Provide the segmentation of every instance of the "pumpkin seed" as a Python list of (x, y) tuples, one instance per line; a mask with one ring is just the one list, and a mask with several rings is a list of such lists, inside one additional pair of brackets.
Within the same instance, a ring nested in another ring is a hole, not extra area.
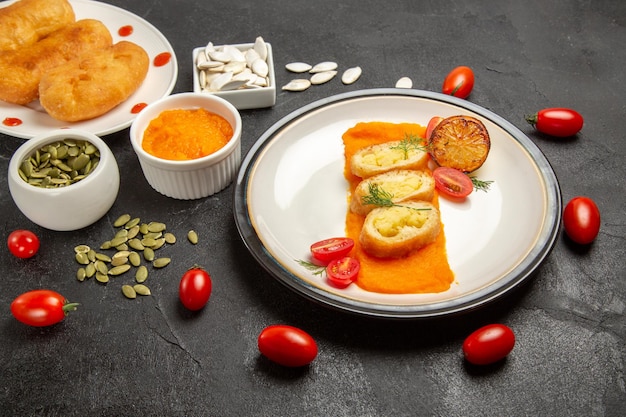
[(152, 295), (150, 289), (146, 286), (142, 284), (136, 284), (131, 288), (133, 288), (136, 293), (136, 294), (144, 296)]
[(129, 249), (128, 245), (125, 243), (115, 246), (115, 249), (119, 251), (125, 251)]
[(121, 265), (115, 266), (108, 271), (108, 274), (112, 276), (117, 276), (122, 274), (130, 270), (131, 266), (132, 265), (125, 264)]
[(111, 257), (103, 253), (96, 253), (95, 255), (95, 259), (100, 260), (106, 262), (111, 262)]
[(90, 262), (94, 262), (96, 259), (96, 252), (92, 249), (91, 249), (87, 252), (87, 256)]
[(124, 237), (124, 238), (128, 239), (128, 229), (120, 229), (115, 235), (116, 238)]
[(124, 214), (119, 217), (118, 218), (113, 224), (114, 227), (121, 227), (131, 220), (131, 218), (130, 214)]
[(127, 242), (128, 238), (125, 236), (121, 236), (123, 237), (116, 237), (112, 239), (111, 240), (110, 242), (112, 247), (117, 247)]
[(137, 283), (141, 283), (145, 282), (148, 277), (148, 270), (146, 266), (142, 265), (137, 268), (135, 275), (135, 279)]
[(100, 260), (96, 260), (94, 264), (97, 272), (98, 273), (105, 275), (108, 273), (108, 268), (106, 264), (102, 261)]
[(194, 245), (198, 243), (198, 237), (197, 233), (193, 230), (190, 230), (187, 235), (188, 240)]
[(165, 239), (164, 238), (160, 238), (155, 240), (155, 244), (152, 247), (153, 250), (156, 250), (161, 248), (165, 243)]
[(141, 263), (141, 260), (139, 254), (136, 252), (131, 252), (128, 258), (131, 264), (136, 267), (139, 267)]
[(124, 225), (125, 229), (130, 229), (139, 224), (140, 220), (140, 218), (135, 218), (131, 219)]
[(95, 265), (93, 263), (89, 263), (85, 268), (86, 273), (86, 277), (89, 278), (93, 277), (95, 275), (96, 271)]
[(170, 244), (174, 244), (176, 242), (176, 238), (174, 234), (169, 232), (167, 233), (165, 233), (163, 237), (164, 237), (166, 243)]
[(142, 245), (145, 247), (151, 248), (152, 247), (156, 244), (156, 240), (153, 238), (143, 238), (141, 241)]
[(110, 241), (106, 241), (101, 244), (100, 249), (107, 250), (105, 249), (110, 249), (112, 246)]
[(156, 258), (152, 263), (154, 268), (162, 268), (168, 265), (171, 261), (171, 259), (166, 257)]
[(81, 282), (85, 280), (86, 276), (86, 269), (82, 267), (78, 269), (76, 275), (77, 280)]
[(82, 244), (84, 245), (79, 245), (74, 248), (75, 253), (86, 253), (91, 249), (89, 246)]
[(109, 278), (107, 274), (103, 274), (99, 272), (97, 272), (95, 276), (96, 280), (101, 283), (107, 283), (109, 282)]
[(127, 236), (129, 240), (135, 238), (139, 233), (139, 226), (137, 225), (134, 226), (128, 229), (128, 233)]
[(149, 262), (151, 262), (155, 259), (155, 255), (153, 250), (150, 248), (148, 247), (144, 249), (143, 254), (145, 260)]
[(115, 258), (112, 258), (111, 263), (111, 265), (115, 267), (120, 266), (127, 264), (128, 260), (128, 257), (123, 257), (119, 256)]
[(166, 229), (166, 225), (164, 223), (158, 222), (150, 222), (148, 225), (148, 231), (151, 232), (161, 232), (165, 230)]
[(79, 252), (81, 253), (76, 253), (75, 258), (78, 263), (82, 265), (86, 265), (90, 263), (88, 256), (86, 252)]
[(123, 285), (122, 287), (122, 291), (125, 297), (129, 298), (130, 299), (135, 299), (137, 294), (136, 293), (135, 289), (132, 286), (128, 285)]
[(148, 233), (148, 224), (143, 223), (143, 224), (140, 225), (140, 232), (142, 235), (146, 235), (144, 234)]
[(133, 249), (138, 250), (143, 250), (146, 248), (145, 247), (141, 242), (140, 240), (136, 238), (133, 238), (128, 241), (128, 246)]

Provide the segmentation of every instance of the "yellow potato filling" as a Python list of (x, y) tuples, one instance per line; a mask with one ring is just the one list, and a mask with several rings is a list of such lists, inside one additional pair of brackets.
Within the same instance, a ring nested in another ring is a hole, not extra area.
[(380, 188), (391, 194), (396, 199), (400, 199), (414, 192), (419, 189), (422, 185), (422, 179), (417, 176), (404, 176), (401, 181), (389, 181), (385, 182), (383, 181), (378, 183), (379, 188)]
[(390, 238), (396, 236), (406, 227), (412, 227), (421, 228), (427, 220), (427, 212), (420, 210), (415, 210), (410, 208), (398, 206), (399, 207), (391, 207), (385, 214), (375, 218), (373, 222), (374, 226), (382, 236)]
[(397, 149), (386, 148), (375, 151), (363, 155), (363, 160), (365, 164), (373, 166), (377, 166), (381, 167), (390, 166), (402, 161), (406, 160), (411, 158), (411, 156), (416, 154), (416, 151), (410, 149), (407, 155), (403, 150)]

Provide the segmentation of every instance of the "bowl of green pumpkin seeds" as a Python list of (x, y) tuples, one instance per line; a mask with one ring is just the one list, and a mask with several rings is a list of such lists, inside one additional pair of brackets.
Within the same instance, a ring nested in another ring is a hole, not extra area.
[(78, 230), (96, 222), (106, 214), (117, 198), (120, 182), (119, 168), (112, 152), (105, 142), (97, 136), (89, 132), (73, 129), (59, 129), (35, 137), (27, 141), (16, 150), (9, 163), (8, 181), (10, 193), (16, 205), (27, 218), (38, 225), (51, 230), (62, 231)]

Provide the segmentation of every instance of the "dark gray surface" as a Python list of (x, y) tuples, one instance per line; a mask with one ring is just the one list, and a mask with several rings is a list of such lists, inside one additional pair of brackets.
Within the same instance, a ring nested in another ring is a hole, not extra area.
[[(626, 87), (623, 74), (626, 61), (626, 3), (622, 1), (394, 1), (260, 1), (111, 1), (151, 22), (171, 41), (179, 60), (179, 77), (174, 92), (192, 90), (191, 49), (208, 43), (246, 43), (260, 35), (273, 44), (278, 86), (294, 78), (283, 69), (286, 62), (335, 60), (344, 68), (360, 64), (364, 75), (355, 85), (345, 86), (337, 79), (302, 93), (279, 92), (274, 108), (242, 111), (244, 152), (277, 120), (304, 105), (334, 94), (365, 88), (392, 87), (401, 76), (412, 77), (415, 88), (439, 91), (444, 75), (456, 65), (470, 65), (476, 73), (476, 85), (469, 100), (502, 116), (528, 134), (551, 162), (560, 182), (564, 202), (579, 194), (593, 197), (602, 211), (602, 228), (596, 243), (581, 249), (561, 235), (548, 258), (524, 287), (483, 309), (450, 319), (396, 322), (355, 317), (311, 303), (276, 282), (252, 258), (238, 236), (232, 213), (232, 186), (217, 195), (197, 201), (178, 201), (161, 196), (147, 185), (128, 141), (128, 129), (105, 137), (120, 165), (122, 180), (119, 197), (107, 217), (79, 232), (52, 232), (34, 225), (15, 208), (5, 178), (10, 156), (24, 140), (0, 134), (0, 206), (5, 234), (16, 228), (30, 228), (42, 238), (42, 248), (34, 259), (23, 261), (0, 250), (0, 415), (13, 416), (170, 416), (390, 416), (439, 415), (618, 416), (626, 409), (625, 353), (626, 327), (625, 213), (624, 122)], [(175, 261), (150, 282), (154, 296), (127, 301), (116, 284), (105, 286), (74, 280), (73, 247), (79, 243), (97, 244), (111, 237), (113, 220), (125, 211), (148, 220), (165, 221), (181, 241), (165, 250)], [(255, 341), (263, 326), (279, 322), (306, 329), (319, 342), (320, 354), (311, 366), (303, 370), (282, 369), (259, 356)], [(48, 328), (28, 328), (12, 318), (8, 304), (21, 292), (40, 287), (55, 289), (82, 306), (61, 324)], [(478, 326), (499, 321), (515, 329), (518, 344), (506, 361), (493, 367), (477, 368), (465, 365), (461, 355), (462, 340)], [(556, 140), (535, 133), (522, 116), (554, 105), (576, 108), (585, 118), (584, 130), (574, 139)], [(177, 301), (178, 277), (193, 263), (202, 263), (213, 276), (214, 291), (207, 308), (198, 314), (185, 313)], [(184, 236), (188, 229), (198, 230), (202, 241), (197, 247), (185, 243)]]

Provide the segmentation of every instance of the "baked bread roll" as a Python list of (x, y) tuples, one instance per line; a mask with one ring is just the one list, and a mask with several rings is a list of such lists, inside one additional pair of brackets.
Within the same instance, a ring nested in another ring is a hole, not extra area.
[(421, 145), (417, 146), (411, 142), (403, 141), (392, 141), (384, 143), (368, 146), (359, 150), (353, 154), (350, 163), (352, 173), (357, 176), (362, 178), (366, 178), (395, 169), (411, 169), (420, 170), (427, 166), (428, 158), (428, 154)]
[(365, 252), (375, 257), (384, 258), (397, 258), (402, 257), (435, 241), (441, 229), (439, 210), (429, 202), (415, 201), (409, 201), (397, 206), (387, 207), (380, 207), (373, 210), (366, 216), (361, 232), (359, 240)]
[(38, 91), (40, 79), (44, 73), (57, 66), (65, 63), (83, 54), (92, 53), (96, 50), (109, 47), (112, 42), (111, 34), (101, 21), (90, 19), (84, 19), (68, 25), (31, 45), (17, 50), (0, 52), (0, 100), (21, 105), (26, 104), (38, 98)]
[(352, 195), (350, 206), (351, 211), (357, 214), (365, 215), (378, 206), (370, 201), (374, 196), (371, 191), (383, 192), (387, 195), (392, 203), (397, 204), (412, 200), (432, 201), (434, 195), (435, 183), (433, 178), (429, 171), (407, 170), (393, 170), (385, 173), (376, 175), (368, 178), (360, 182), (355, 189)]
[(21, 0), (6, 7), (0, 9), (0, 51), (15, 50), (32, 44), (53, 32), (75, 21), (75, 13), (67, 0)]
[(146, 76), (149, 68), (149, 57), (143, 48), (131, 42), (121, 41), (108, 48), (91, 53), (62, 65), (55, 67), (43, 75), (39, 87), (39, 97), (41, 105), (51, 117), (62, 121), (73, 122), (90, 119), (102, 115), (124, 101), (139, 88)]

